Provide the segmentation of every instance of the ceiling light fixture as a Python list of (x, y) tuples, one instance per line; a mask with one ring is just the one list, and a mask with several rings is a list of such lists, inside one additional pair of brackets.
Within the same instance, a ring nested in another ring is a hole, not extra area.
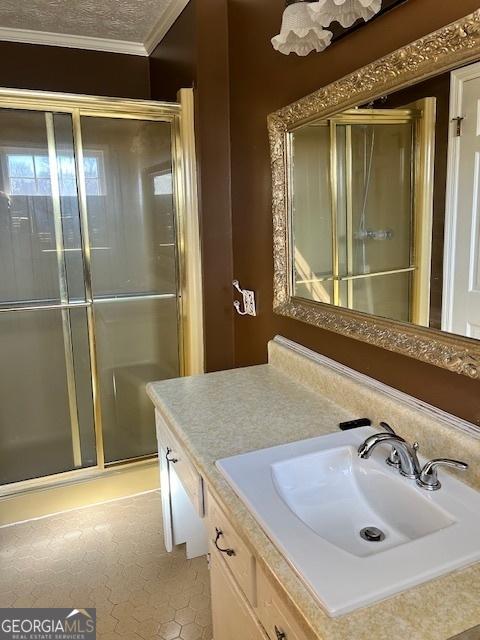
[(361, 19), (367, 21), (374, 17), (381, 9), (383, 0), (288, 0), (288, 5), (283, 14), (281, 32), (271, 40), (274, 49), (286, 55), (293, 53), (303, 57), (314, 51), (321, 52), (329, 46), (334, 34), (324, 28), (329, 26), (334, 22), (338, 22), (345, 30)]
[(380, 11), (382, 4), (382, 0), (320, 0), (320, 1), (309, 3), (308, 8), (314, 21), (323, 27), (327, 27), (333, 22), (338, 22), (342, 27), (347, 28), (351, 27), (357, 20), (362, 19), (367, 22)]
[(320, 52), (328, 47), (333, 36), (331, 32), (324, 29), (319, 21), (314, 19), (315, 15), (310, 9), (311, 4), (301, 0), (287, 6), (283, 14), (282, 25), (280, 33), (272, 39), (272, 46), (278, 51), (286, 55), (291, 53), (295, 53), (300, 56), (306, 56), (312, 51)]

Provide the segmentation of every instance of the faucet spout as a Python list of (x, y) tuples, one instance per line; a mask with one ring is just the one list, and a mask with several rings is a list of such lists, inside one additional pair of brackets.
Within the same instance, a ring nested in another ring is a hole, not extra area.
[(367, 438), (358, 449), (358, 453), (359, 457), (366, 459), (370, 457), (377, 445), (383, 443), (388, 442), (406, 442), (402, 437), (395, 434), (391, 434), (386, 432), (382, 433), (375, 434)]
[(399, 457), (400, 467), (400, 473), (404, 476), (408, 478), (414, 479), (418, 478), (421, 470), (416, 451), (418, 446), (410, 445), (400, 436), (394, 434), (384, 433), (375, 434), (366, 439), (364, 443), (359, 447), (358, 452), (359, 457), (366, 459), (370, 457), (376, 447), (383, 443), (387, 443), (394, 444)]

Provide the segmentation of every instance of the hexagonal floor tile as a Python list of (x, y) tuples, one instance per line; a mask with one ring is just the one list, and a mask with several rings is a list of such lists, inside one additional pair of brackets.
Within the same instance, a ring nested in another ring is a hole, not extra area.
[(202, 558), (187, 561), (183, 547), (166, 554), (163, 541), (160, 498), (158, 491), (134, 497), (0, 529), (0, 560), (2, 567), (0, 578), (0, 601), (6, 607), (54, 606), (63, 607), (80, 606), (97, 608), (98, 640), (211, 640), (212, 636), (207, 562)]

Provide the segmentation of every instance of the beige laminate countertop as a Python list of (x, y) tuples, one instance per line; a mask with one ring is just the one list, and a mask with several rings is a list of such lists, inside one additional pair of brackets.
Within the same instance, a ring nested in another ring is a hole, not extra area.
[[(341, 421), (359, 417), (289, 377), (270, 364), (148, 384), (149, 396), (170, 426), (204, 479), (226, 508), (230, 519), (247, 543), (264, 562), (317, 635), (323, 640), (445, 640), (480, 624), (480, 563), (464, 570), (455, 572), (368, 607), (335, 619), (329, 617), (312, 594), (227, 483), (215, 466), (216, 460), (246, 452), (334, 432)], [(480, 639), (480, 629), (477, 635), (474, 631), (465, 636), (469, 640)]]

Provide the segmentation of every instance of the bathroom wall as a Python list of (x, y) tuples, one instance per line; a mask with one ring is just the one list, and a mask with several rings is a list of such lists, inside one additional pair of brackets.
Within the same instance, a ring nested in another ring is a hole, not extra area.
[(230, 175), (229, 85), (227, 0), (191, 0), (166, 37), (151, 55), (151, 82), (153, 99), (173, 99), (179, 88), (195, 86), (196, 127), (200, 198), (200, 220), (202, 236), (206, 370), (211, 371), (234, 367), (234, 332), (232, 298), (232, 253)]
[[(322, 55), (313, 54), (305, 58), (283, 56), (272, 49), (269, 39), (279, 31), (284, 3), (277, 0), (208, 0), (191, 0), (190, 4), (152, 56), (151, 67), (152, 98), (170, 99), (181, 86), (195, 86), (197, 96), (197, 130), (201, 176), (202, 221), (207, 323), (206, 342), (207, 370), (263, 363), (267, 358), (266, 346), (269, 339), (279, 333), (461, 417), (480, 424), (480, 383), (426, 364), (277, 315), (272, 312), (273, 279), (270, 164), (266, 120), (269, 113), (418, 38), (478, 8), (478, 0), (460, 0), (440, 3), (436, 0), (410, 0), (338, 41)], [(243, 285), (258, 292), (258, 318), (232, 318), (229, 308), (232, 299), (229, 285), (233, 273)], [(225, 12), (228, 3), (228, 62), (225, 70), (225, 33), (219, 39)], [(229, 254), (230, 222), (233, 227), (233, 272)], [(229, 81), (230, 94), (226, 104), (224, 89), (219, 83)], [(208, 49), (212, 67), (205, 66), (206, 59), (199, 53)], [(234, 360), (231, 347), (232, 321), (234, 325)], [(228, 208), (230, 179), (232, 220)]]
[[(279, 333), (453, 413), (480, 424), (480, 383), (378, 348), (279, 316), (272, 313), (272, 239), (270, 165), (266, 123), (267, 114), (383, 55), (478, 8), (478, 0), (443, 2), (436, 0), (411, 0), (337, 42), (326, 53), (302, 58), (281, 55), (273, 50), (269, 41), (279, 30), (284, 3), (279, 0), (192, 0), (149, 61), (141, 57), (50, 47), (0, 42), (0, 58), (6, 62), (0, 72), (0, 86), (141, 98), (172, 99), (181, 86), (195, 86), (205, 293), (206, 361), (208, 371), (265, 362), (267, 340)], [(256, 319), (233, 317), (231, 281), (234, 276), (258, 294), (259, 315)]]
[(453, 2), (439, 2), (435, 0), (411, 0), (339, 41), (321, 55), (312, 54), (306, 58), (280, 55), (272, 49), (269, 39), (279, 31), (283, 4), (277, 0), (229, 0), (230, 85), (234, 273), (244, 286), (256, 290), (259, 304), (259, 318), (235, 318), (235, 360), (238, 367), (266, 361), (266, 343), (276, 333), (283, 335), (404, 391), (480, 425), (480, 383), (426, 364), (274, 314), (272, 310), (273, 277), (270, 166), (266, 124), (267, 114), (424, 35), (479, 8), (477, 0), (457, 0)]
[(0, 41), (0, 59), (2, 63), (0, 70), (0, 87), (78, 93), (107, 96), (133, 98), (149, 98), (150, 94), (149, 63), (146, 57), (50, 46), (35, 45)]
[[(196, 86), (197, 135), (200, 175), (201, 213), (205, 291), (206, 364), (208, 370), (224, 369), (234, 366), (233, 312), (231, 303), (232, 255), (230, 190), (228, 48), (227, 0), (213, 0), (198, 2), (191, 0), (171, 30), (150, 58), (66, 48), (5, 42), (0, 41), (0, 58), (6, 62), (0, 71), (0, 87), (67, 92), (119, 97), (153, 99), (174, 101), (180, 88)], [(201, 81), (196, 83), (197, 75)]]
[(177, 97), (177, 93), (180, 88), (192, 88), (196, 82), (197, 60), (196, 52), (197, 48), (197, 29), (196, 16), (198, 0), (191, 0), (162, 41), (151, 54), (150, 59), (151, 93), (157, 99), (175, 101)]

